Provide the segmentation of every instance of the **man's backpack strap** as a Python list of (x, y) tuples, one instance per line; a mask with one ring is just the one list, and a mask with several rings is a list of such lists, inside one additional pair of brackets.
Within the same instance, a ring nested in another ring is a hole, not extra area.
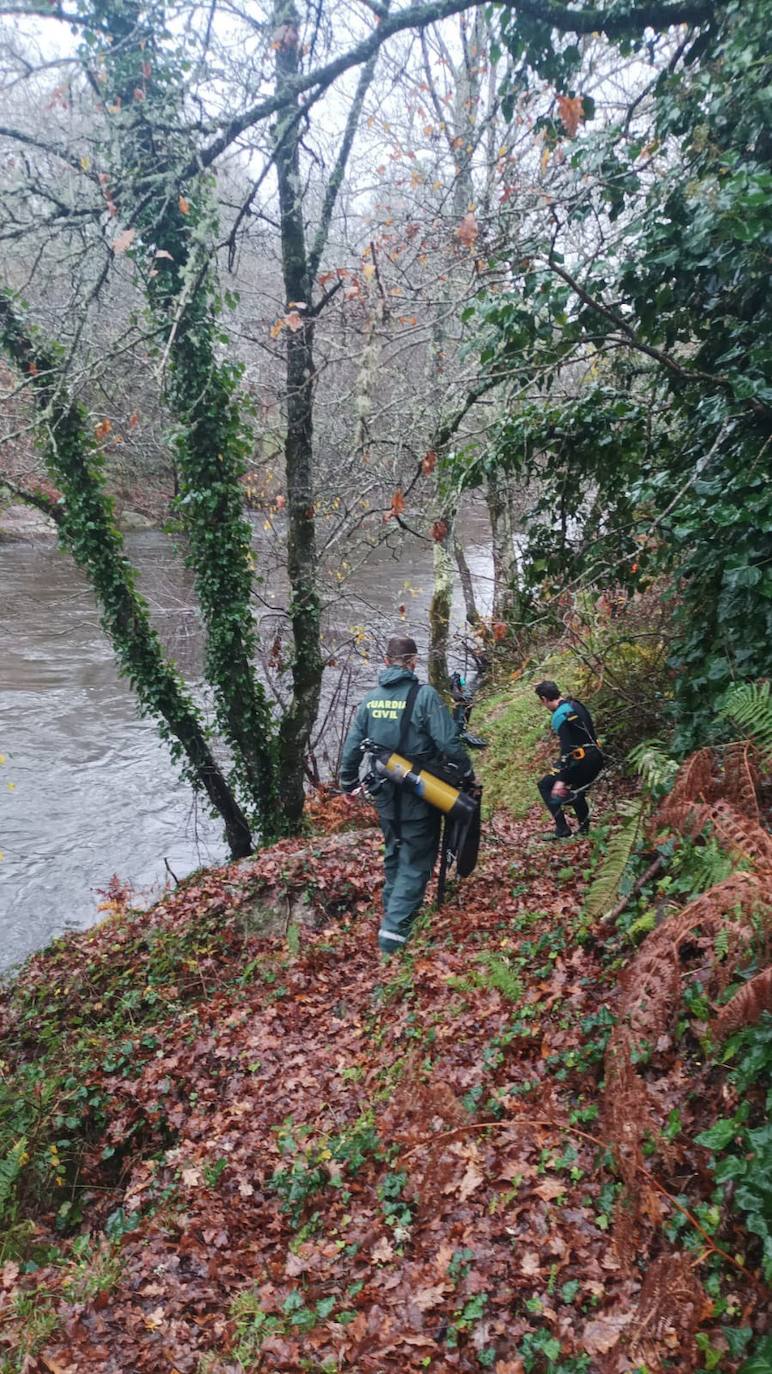
[[(403, 755), (406, 747), (408, 733), (412, 717), (415, 701), (421, 685), (418, 681), (411, 684), (406, 698), (401, 721), (398, 743), (396, 752)], [(394, 786), (394, 828), (398, 846), (402, 840), (401, 827), (401, 812), (402, 790), (401, 786)]]
[(418, 681), (411, 684), (406, 698), (400, 728), (397, 750), (400, 754), (404, 754), (407, 744), (407, 737), (412, 717), (415, 701), (421, 685)]

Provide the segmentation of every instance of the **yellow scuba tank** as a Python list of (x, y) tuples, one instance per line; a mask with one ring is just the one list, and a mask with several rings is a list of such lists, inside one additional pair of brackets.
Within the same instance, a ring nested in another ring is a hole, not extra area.
[(396, 752), (388, 753), (383, 749), (369, 745), (374, 755), (375, 770), (382, 776), (397, 784), (403, 786), (430, 805), (438, 809), (453, 819), (470, 817), (477, 811), (477, 802), (464, 792), (425, 770), (417, 771), (411, 762)]

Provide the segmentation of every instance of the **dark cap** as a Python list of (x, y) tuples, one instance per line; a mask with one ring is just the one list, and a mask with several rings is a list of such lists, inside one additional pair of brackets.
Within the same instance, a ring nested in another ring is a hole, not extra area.
[(390, 660), (398, 660), (410, 657), (417, 654), (417, 646), (414, 639), (403, 635), (395, 634), (390, 636), (386, 648), (386, 658)]

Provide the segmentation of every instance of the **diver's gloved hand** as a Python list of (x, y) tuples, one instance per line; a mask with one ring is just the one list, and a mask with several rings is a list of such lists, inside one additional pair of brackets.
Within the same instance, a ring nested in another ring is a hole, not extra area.
[(477, 749), (485, 749), (487, 746), (487, 741), (465, 729), (460, 732), (460, 739), (468, 748)]

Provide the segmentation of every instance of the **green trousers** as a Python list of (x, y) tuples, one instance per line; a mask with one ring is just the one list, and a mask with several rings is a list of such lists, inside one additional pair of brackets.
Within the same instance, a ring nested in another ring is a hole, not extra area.
[(385, 841), (384, 915), (378, 937), (381, 950), (392, 955), (406, 943), (433, 870), (438, 851), (442, 816), (435, 810), (428, 810), (422, 818), (403, 820), (401, 824), (401, 843), (397, 838), (394, 822), (382, 816), (381, 823)]

